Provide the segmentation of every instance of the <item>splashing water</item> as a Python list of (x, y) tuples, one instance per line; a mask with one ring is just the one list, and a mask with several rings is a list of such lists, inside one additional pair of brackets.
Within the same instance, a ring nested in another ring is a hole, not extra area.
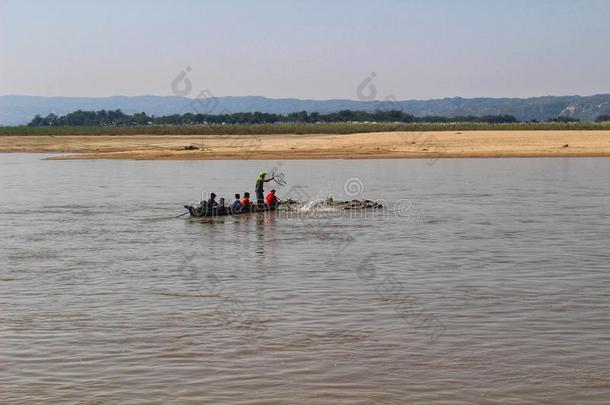
[(315, 199), (317, 200), (307, 201), (300, 203), (295, 207), (298, 211), (311, 212), (334, 212), (339, 210), (339, 209), (329, 204), (327, 200), (323, 199)]

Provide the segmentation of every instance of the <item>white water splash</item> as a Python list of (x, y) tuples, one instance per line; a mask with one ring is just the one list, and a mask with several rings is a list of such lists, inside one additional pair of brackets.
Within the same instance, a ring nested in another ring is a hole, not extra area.
[(331, 212), (338, 211), (338, 208), (329, 205), (327, 201), (323, 199), (315, 199), (317, 200), (308, 201), (301, 203), (295, 208), (299, 211), (308, 212)]

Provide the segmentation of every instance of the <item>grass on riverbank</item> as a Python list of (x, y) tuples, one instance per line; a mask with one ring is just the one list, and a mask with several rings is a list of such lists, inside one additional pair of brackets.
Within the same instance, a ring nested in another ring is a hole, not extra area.
[(431, 131), (522, 130), (610, 130), (610, 122), (595, 123), (591, 122), (561, 123), (551, 122), (542, 123), (520, 123), (500, 124), (478, 123), (425, 124), (421, 123), (322, 123), (318, 124), (308, 123), (258, 124), (242, 125), (185, 125), (113, 127), (89, 126), (27, 127), (29, 126), (0, 127), (0, 135), (51, 135), (55, 136), (68, 135), (191, 135), (216, 135), (249, 134), (257, 135), (272, 134), (342, 134), (376, 132), (411, 131)]

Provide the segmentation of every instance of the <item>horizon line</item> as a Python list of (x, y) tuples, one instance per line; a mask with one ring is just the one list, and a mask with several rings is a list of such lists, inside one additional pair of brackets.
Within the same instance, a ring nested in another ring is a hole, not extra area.
[[(409, 99), (401, 99), (395, 98), (390, 100), (386, 99), (379, 99), (365, 100), (346, 98), (326, 98), (322, 99), (290, 97), (273, 97), (258, 95), (247, 95), (239, 96), (229, 95), (221, 96), (213, 95), (210, 97), (221, 98), (262, 98), (270, 100), (287, 100), (310, 101), (322, 102), (325, 101), (343, 101), (360, 102), (364, 103), (369, 102), (388, 102), (433, 101), (453, 99), (473, 100), (482, 99), (496, 99), (521, 100), (543, 98), (553, 97), (557, 98), (564, 97), (586, 97), (605, 96), (610, 95), (610, 93), (598, 93), (583, 95), (584, 94), (543, 95), (522, 97), (484, 96), (471, 97), (455, 96), (450, 96), (438, 98), (420, 99), (413, 98)], [(134, 95), (86, 96), (45, 96), (25, 94), (2, 94), (0, 97), (21, 97), (44, 98), (66, 98), (103, 99), (122, 97), (127, 98), (153, 97), (165, 98), (167, 97), (178, 98), (183, 98), (191, 100), (196, 100), (196, 98), (174, 95), (156, 95), (152, 94)]]

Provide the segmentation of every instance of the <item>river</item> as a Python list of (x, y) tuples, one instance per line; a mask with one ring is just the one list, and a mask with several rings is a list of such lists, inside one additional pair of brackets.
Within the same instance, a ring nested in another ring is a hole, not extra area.
[[(610, 395), (610, 158), (260, 161), (49, 161), (39, 154), (0, 154), (0, 403), (144, 403), (339, 404), (574, 403), (606, 404)], [(233, 217), (203, 222), (176, 216), (184, 212), (182, 205), (213, 191), (229, 200), (235, 192), (253, 191), (256, 174), (262, 170), (283, 173), (288, 185), (267, 184), (281, 196), (307, 201), (360, 198), (382, 199), (385, 209), (366, 212), (305, 209)]]

